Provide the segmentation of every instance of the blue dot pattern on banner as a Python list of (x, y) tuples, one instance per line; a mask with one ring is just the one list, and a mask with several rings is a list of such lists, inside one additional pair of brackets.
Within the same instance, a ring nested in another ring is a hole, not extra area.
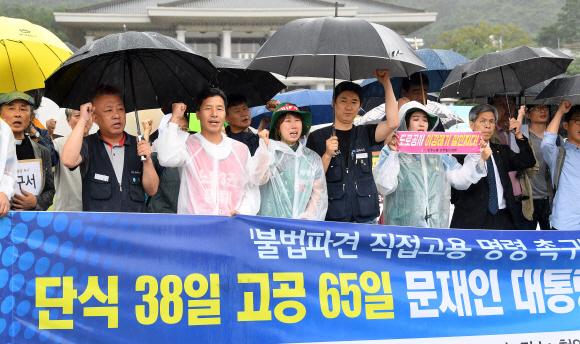
[[(90, 273), (82, 271), (89, 268), (115, 271), (117, 274), (125, 272), (122, 263), (115, 263), (114, 256), (103, 256), (94, 250), (109, 245), (115, 250), (121, 246), (122, 240), (118, 237), (111, 237), (108, 231), (102, 230), (106, 226), (124, 230), (129, 227), (129, 219), (119, 214), (91, 213), (91, 221), (104, 224), (99, 226), (89, 225), (83, 226), (82, 217), (87, 222), (91, 222), (85, 213), (74, 214), (45, 212), (15, 212), (0, 220), (0, 293), (6, 295), (0, 303), (0, 338), (11, 338), (11, 342), (20, 342), (37, 339), (37, 341), (60, 344), (64, 342), (77, 343), (77, 338), (67, 337), (68, 333), (57, 333), (53, 330), (40, 330), (38, 326), (39, 312), (45, 308), (35, 306), (36, 285), (34, 277), (59, 277), (68, 276), (73, 278), (74, 286), (80, 296), (86, 287)], [(72, 315), (61, 314), (62, 309), (50, 309), (50, 320), (73, 319)], [(62, 288), (47, 288), (46, 297), (62, 297)], [(18, 322), (18, 317), (30, 317), (34, 320), (32, 324)], [(133, 236), (137, 234), (141, 228), (136, 224), (130, 227)], [(75, 325), (87, 325), (85, 318), (75, 319)], [(127, 254), (131, 251), (132, 245), (128, 242), (123, 248)], [(90, 305), (96, 302), (92, 298), (84, 305)], [(80, 305), (79, 301), (75, 299), (73, 305)], [(18, 224), (11, 228), (16, 218)], [(143, 250), (139, 250), (136, 254), (141, 255)], [(136, 273), (133, 267), (129, 273)], [(144, 234), (150, 237), (150, 231)]]

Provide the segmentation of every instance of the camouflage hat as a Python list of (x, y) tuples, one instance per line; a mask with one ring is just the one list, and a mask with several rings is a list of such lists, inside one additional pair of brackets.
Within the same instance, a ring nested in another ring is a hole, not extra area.
[(0, 106), (7, 104), (15, 100), (20, 99), (25, 101), (31, 105), (33, 106), (35, 103), (33, 98), (29, 95), (25, 93), (18, 91), (12, 91), (12, 92), (0, 94)]

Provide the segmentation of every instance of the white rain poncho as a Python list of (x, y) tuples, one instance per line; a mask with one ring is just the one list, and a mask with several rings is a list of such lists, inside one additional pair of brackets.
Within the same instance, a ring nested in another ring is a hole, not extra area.
[(324, 221), (328, 206), (328, 200), (325, 175), (321, 158), (313, 151), (299, 144), (296, 152), (284, 142), (270, 140), (267, 148), (264, 139), (260, 139), (259, 147), (254, 156), (253, 161), (260, 186), (261, 206), (259, 215), (272, 217), (317, 220)]
[(260, 201), (259, 189), (250, 173), (250, 154), (246, 145), (229, 138), (222, 133), (222, 142), (216, 145), (206, 140), (201, 133), (191, 135), (180, 130), (177, 124), (170, 122), (156, 141), (153, 149), (158, 152), (158, 158), (161, 166), (179, 168), (181, 180), (177, 212), (181, 214), (227, 215), (235, 209), (241, 214), (248, 215), (256, 215), (259, 209)]
[[(459, 190), (464, 190), (486, 176), (485, 164), (481, 158), (481, 154), (470, 154), (466, 156), (463, 167), (454, 157), (444, 154), (408, 154), (396, 151), (391, 151), (387, 145), (382, 150), (373, 172), (378, 191), (384, 196), (383, 207), (383, 224), (388, 225), (440, 228), (449, 228), (451, 186)], [(407, 103), (399, 110), (400, 125), (397, 131), (407, 131), (405, 120), (405, 112), (412, 107)]]
[(9, 200), (12, 198), (17, 188), (17, 164), (18, 162), (16, 154), (16, 148), (13, 133), (9, 125), (5, 123), (1, 118), (0, 121), (0, 172), (3, 172), (0, 175), (0, 192), (4, 193)]

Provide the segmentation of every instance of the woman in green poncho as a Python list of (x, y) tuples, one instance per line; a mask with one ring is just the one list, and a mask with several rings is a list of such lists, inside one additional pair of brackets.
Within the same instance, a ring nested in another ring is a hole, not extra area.
[[(449, 219), (451, 186), (459, 190), (465, 190), (472, 184), (477, 183), (479, 179), (486, 176), (484, 161), (490, 156), (491, 151), (484, 148), (486, 144), (479, 144), (483, 154), (468, 154), (462, 166), (455, 158), (446, 154), (406, 154), (398, 151), (398, 137), (395, 133), (394, 138), (382, 150), (373, 172), (377, 188), (384, 197), (383, 224), (390, 225), (420, 227), (449, 228)], [(406, 131), (423, 132), (432, 131), (440, 119), (419, 102), (412, 101), (404, 105), (399, 112), (400, 125), (397, 131)]]
[(271, 131), (265, 130), (259, 133), (260, 139), (259, 147), (254, 156), (255, 168), (260, 179), (261, 207), (258, 215), (272, 217), (317, 220), (323, 221), (325, 219), (328, 203), (325, 177), (321, 159), (316, 153), (300, 144), (299, 138), (308, 133), (312, 122), (312, 115), (308, 112), (300, 110), (295, 104), (283, 103), (277, 107), (272, 117)]

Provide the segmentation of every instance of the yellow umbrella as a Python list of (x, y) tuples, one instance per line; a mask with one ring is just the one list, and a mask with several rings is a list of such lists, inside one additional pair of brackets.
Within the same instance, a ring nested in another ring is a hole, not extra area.
[(0, 93), (5, 93), (17, 90), (22, 92), (45, 87), (44, 82), (59, 66), (65, 60), (72, 55), (70, 49), (56, 36), (45, 28), (31, 23), (25, 20), (4, 17), (0, 17)]

